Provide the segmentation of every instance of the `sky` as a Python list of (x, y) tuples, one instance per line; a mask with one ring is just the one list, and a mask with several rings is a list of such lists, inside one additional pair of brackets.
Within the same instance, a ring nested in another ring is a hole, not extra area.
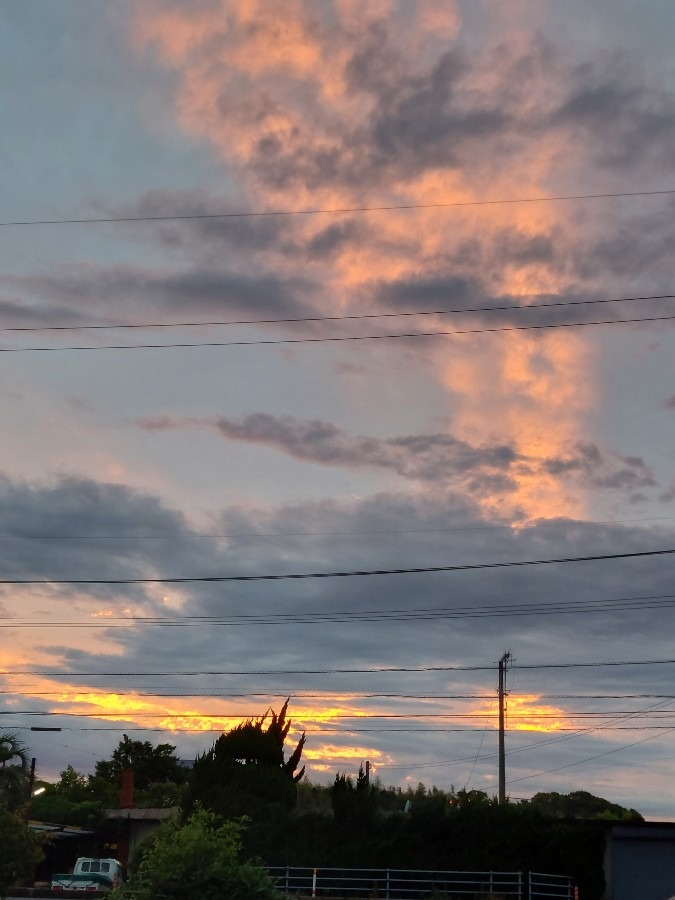
[[(669, 2), (489, 2), (485, 0), (113, 0), (3, 0), (0, 45), (0, 366), (1, 728), (19, 733), (47, 779), (71, 764), (84, 773), (112, 752), (122, 735), (172, 744), (186, 760), (209, 747), (219, 732), (290, 699), (294, 737), (306, 730), (307, 775), (322, 784), (368, 760), (382, 784), (497, 791), (497, 662), (508, 650), (506, 791), (515, 799), (543, 791), (587, 790), (655, 818), (675, 817), (671, 771), (675, 757), (674, 424), (675, 71), (670, 47), (675, 11)], [(305, 573), (330, 577), (259, 579)]]

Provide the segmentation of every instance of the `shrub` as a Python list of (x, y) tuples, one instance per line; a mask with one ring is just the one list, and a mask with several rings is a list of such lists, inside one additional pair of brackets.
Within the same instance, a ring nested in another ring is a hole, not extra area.
[(183, 824), (173, 820), (160, 827), (145, 850), (137, 872), (129, 886), (120, 886), (110, 896), (110, 900), (119, 900), (130, 897), (134, 900), (244, 900), (272, 900), (279, 897), (263, 869), (253, 862), (240, 860), (242, 821), (230, 821), (218, 826), (216, 816), (198, 807)]

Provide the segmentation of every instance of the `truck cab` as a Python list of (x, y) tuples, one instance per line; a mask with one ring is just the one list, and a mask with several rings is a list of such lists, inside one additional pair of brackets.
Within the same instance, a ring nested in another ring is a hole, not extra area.
[(110, 858), (95, 858), (83, 857), (77, 859), (72, 874), (56, 874), (52, 876), (51, 889), (55, 891), (65, 890), (102, 891), (110, 890), (117, 885), (119, 881), (126, 881), (126, 875), (123, 865), (118, 860)]

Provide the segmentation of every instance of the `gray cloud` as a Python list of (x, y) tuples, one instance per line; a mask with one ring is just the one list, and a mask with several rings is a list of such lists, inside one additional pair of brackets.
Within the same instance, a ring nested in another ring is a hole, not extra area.
[(319, 420), (303, 421), (291, 416), (276, 416), (256, 412), (237, 420), (222, 417), (207, 421), (194, 420), (178, 421), (165, 417), (147, 419), (138, 424), (149, 430), (159, 431), (182, 426), (207, 425), (228, 439), (274, 447), (300, 460), (328, 465), (379, 467), (392, 470), (405, 477), (430, 481), (443, 480), (464, 475), (471, 471), (490, 469), (507, 470), (520, 458), (512, 446), (505, 444), (475, 447), (448, 434), (413, 435), (384, 439), (350, 434), (329, 422)]
[(648, 83), (625, 54), (607, 54), (592, 62), (585, 62), (573, 68), (565, 80), (567, 93), (560, 105), (551, 115), (551, 122), (584, 135), (589, 142), (589, 149), (600, 165), (627, 168), (645, 160), (670, 165), (675, 147), (675, 96), (661, 86)]
[[(136, 313), (140, 305), (154, 317), (185, 315), (187, 309), (191, 318), (207, 315), (283, 316), (307, 314), (310, 308), (302, 298), (310, 292), (311, 282), (303, 277), (288, 277), (266, 274), (252, 275), (212, 268), (206, 265), (187, 268), (181, 271), (156, 271), (127, 265), (101, 266), (75, 264), (46, 274), (27, 276), (2, 276), (4, 280), (21, 287), (23, 291), (59, 304), (59, 317), (67, 311), (66, 320), (82, 320), (84, 310), (90, 323), (95, 314), (98, 322), (119, 321), (120, 313)], [(109, 311), (112, 303), (116, 312), (112, 318)], [(31, 306), (23, 308), (30, 314)]]
[[(643, 613), (608, 609), (603, 612), (531, 616), (509, 615), (462, 619), (427, 618), (424, 610), (498, 607), (545, 603), (552, 609), (571, 600), (580, 605), (635, 595), (668, 594), (671, 589), (670, 564), (628, 560), (435, 575), (368, 578), (184, 588), (181, 613), (194, 615), (289, 614), (289, 624), (166, 629), (136, 627), (108, 633), (116, 652), (57, 646), (63, 683), (73, 683), (73, 671), (170, 671), (161, 681), (161, 689), (218, 693), (262, 691), (274, 695), (325, 692), (329, 699), (344, 691), (416, 693), (492, 693), (496, 682), (495, 659), (510, 646), (521, 664), (639, 658), (637, 647), (649, 644), (651, 657), (669, 656), (670, 609)], [(184, 529), (180, 565), (195, 565), (194, 571), (252, 573), (330, 570), (520, 560), (646, 549), (664, 545), (664, 532), (559, 519), (515, 530), (497, 518), (486, 519), (466, 496), (434, 492), (418, 496), (383, 494), (358, 502), (297, 503), (277, 508), (224, 508), (216, 528), (230, 537), (218, 547)], [(379, 752), (418, 763), (448, 758), (446, 733), (416, 733), (413, 747), (404, 733), (357, 734), (338, 721), (339, 734), (322, 737), (316, 726), (309, 728), (309, 747), (323, 743), (372, 748), (375, 761)], [(626, 731), (613, 736), (598, 732), (574, 746), (515, 755), (509, 763), (509, 777), (571, 763), (627, 741)], [(198, 670), (312, 669), (484, 665), (486, 672), (428, 672), (371, 675), (191, 676), (178, 673)], [(663, 667), (593, 670), (593, 693), (667, 693), (669, 676)], [(514, 694), (587, 693), (587, 670), (516, 670)], [(391, 614), (400, 609), (405, 618), (308, 625), (290, 621), (305, 613), (360, 611)], [(366, 699), (357, 703), (362, 711), (420, 712), (415, 701)], [(458, 782), (468, 775), (461, 765), (415, 773), (443, 786)], [(452, 758), (474, 754), (478, 732), (454, 733)], [(112, 690), (131, 684), (129, 679), (102, 675), (79, 680), (82, 684)], [(565, 791), (588, 782), (574, 769), (549, 785)], [(193, 752), (204, 747), (211, 736), (182, 734), (177, 743)], [(191, 708), (227, 709), (233, 702), (224, 697), (216, 702), (196, 697)], [(509, 750), (543, 739), (540, 735), (510, 733)], [(134, 689), (159, 685), (156, 675), (133, 678)], [(448, 700), (425, 703), (425, 711), (448, 712)], [(611, 702), (585, 701), (584, 709), (610, 709)], [(476, 777), (492, 772), (494, 761), (479, 764)], [(192, 544), (206, 545), (197, 569)], [(381, 769), (385, 782), (398, 781), (399, 773)], [(612, 646), (611, 654), (586, 649), (595, 642), (598, 648)], [(489, 728), (484, 748), (492, 748), (495, 733)], [(255, 713), (255, 698), (239, 708)], [(565, 707), (564, 701), (548, 701), (553, 709)], [(315, 702), (296, 699), (294, 709)], [(34, 491), (35, 510), (38, 514), (40, 491)]]
[[(638, 658), (646, 645), (652, 658), (669, 657), (672, 609), (622, 610), (619, 597), (669, 595), (672, 581), (668, 560), (632, 560), (407, 576), (219, 585), (192, 584), (164, 589), (172, 598), (171, 609), (138, 595), (131, 585), (116, 588), (119, 602), (163, 616), (178, 608), (183, 615), (237, 617), (243, 613), (259, 615), (258, 623), (171, 628), (140, 626), (104, 632), (106, 643), (85, 650), (64, 642), (41, 647), (56, 657), (49, 669), (63, 673), (51, 679), (55, 686), (77, 683), (84, 689), (187, 691), (196, 693), (191, 709), (232, 710), (228, 693), (265, 693), (236, 707), (252, 714), (279, 696), (324, 693), (326, 706), (351, 709), (350, 700), (335, 696), (349, 692), (426, 693), (493, 693), (496, 682), (495, 660), (510, 646), (517, 659), (513, 695), (588, 693), (588, 669), (528, 670), (517, 665)], [(71, 478), (43, 486), (1, 481), (0, 514), (12, 541), (2, 540), (7, 570), (16, 573), (116, 576), (150, 570), (160, 576), (325, 571), (506, 561), (657, 549), (672, 542), (672, 531), (552, 519), (517, 530), (496, 516), (487, 519), (467, 494), (453, 492), (385, 493), (360, 500), (290, 503), (276, 508), (250, 505), (223, 509), (208, 531), (224, 536), (217, 540), (197, 531), (155, 497), (124, 487)], [(412, 737), (399, 732), (353, 733), (346, 721), (335, 721), (336, 734), (322, 736), (317, 725), (309, 726), (309, 746), (365, 747), (376, 762), (391, 755), (399, 763), (447, 760), (447, 733), (418, 732)], [(570, 743), (509, 758), (509, 778), (567, 764), (625, 743), (631, 733), (596, 732)], [(664, 666), (593, 669), (593, 693), (668, 693), (669, 674)], [(181, 674), (198, 671), (445, 666), (486, 666), (486, 671), (429, 671), (359, 675), (212, 676)], [(120, 733), (80, 734), (77, 742), (90, 756), (35, 738), (33, 750), (84, 769), (110, 753)], [(444, 786), (463, 782), (469, 772), (460, 765), (414, 769), (416, 776)], [(356, 700), (355, 707), (368, 713), (420, 711), (419, 701), (374, 699)], [(175, 742), (187, 757), (208, 745), (211, 735), (161, 732), (147, 737)], [(484, 728), (484, 714), (479, 724), (468, 722), (468, 731), (453, 734), (452, 758), (475, 754), (478, 731)], [(314, 613), (335, 614), (365, 612), (389, 618), (303, 624), (297, 620)], [(573, 600), (576, 614), (513, 615), (512, 605), (545, 604), (551, 612)], [(566, 791), (589, 783), (574, 769), (540, 786)], [(60, 709), (46, 697), (21, 700), (23, 710)], [(509, 751), (541, 739), (542, 735), (509, 733)], [(494, 760), (480, 761), (474, 775), (482, 786), (494, 767)], [(73, 599), (54, 594), (54, 615), (61, 618)], [(425, 711), (447, 714), (450, 701), (425, 701)], [(167, 671), (166, 676), (139, 675), (132, 679), (102, 673)], [(582, 701), (548, 701), (552, 709), (580, 709)], [(612, 702), (587, 700), (583, 709), (608, 710)], [(1, 699), (8, 723), (21, 725), (20, 717)], [(582, 612), (599, 600), (618, 602), (602, 611)], [(398, 782), (401, 772), (380, 768), (385, 783)], [(265, 618), (283, 612), (288, 624), (264, 625)], [(321, 704), (322, 700), (295, 699), (293, 709)], [(61, 714), (49, 722), (71, 728), (74, 720)], [(484, 736), (486, 752), (495, 748), (492, 728)], [(447, 618), (451, 613), (472, 610), (474, 618)], [(620, 770), (605, 766), (604, 778), (620, 777)], [(94, 607), (100, 606), (100, 594), (88, 588)], [(98, 676), (76, 677), (76, 672), (100, 672)], [(126, 540), (93, 540), (116, 534)], [(83, 598), (75, 615), (86, 615)], [(77, 533), (79, 540), (55, 540)], [(501, 615), (483, 615), (488, 606)]]
[[(152, 577), (172, 563), (172, 541), (184, 538), (188, 530), (183, 514), (164, 508), (157, 497), (137, 492), (122, 485), (108, 484), (71, 476), (40, 484), (18, 483), (0, 477), (0, 519), (2, 523), (5, 578), (37, 580), (90, 578), (97, 580)], [(127, 590), (115, 585), (89, 585), (85, 590), (90, 596), (111, 600), (132, 595), (141, 603), (150, 602), (144, 587), (134, 586)], [(57, 604), (72, 595), (74, 589), (68, 585), (48, 590)], [(14, 590), (5, 586), (4, 591), (8, 597)]]
[[(444, 51), (424, 69), (413, 67), (383, 21), (370, 26), (355, 42), (352, 35), (341, 37), (353, 49), (343, 72), (352, 97), (369, 98), (371, 110), (358, 121), (335, 122), (318, 113), (281, 140), (265, 123), (286, 110), (283, 93), (270, 94), (270, 86), (250, 95), (244, 127), (260, 135), (248, 163), (263, 185), (277, 189), (305, 188), (313, 191), (329, 184), (362, 189), (396, 179), (417, 177), (428, 170), (490, 171), (502, 166), (507, 158), (515, 165), (531, 157), (533, 142), (554, 134), (561, 142), (561, 153), (602, 168), (629, 168), (646, 162), (670, 171), (675, 137), (675, 95), (647, 78), (626, 55), (600, 52), (592, 62), (577, 63), (552, 43), (534, 37), (527, 47), (505, 44), (484, 51), (478, 58), (459, 47)], [(222, 103), (222, 117), (242, 116), (240, 104)], [(309, 107), (322, 101), (310, 91), (305, 99)]]
[(332, 423), (320, 420), (301, 420), (294, 417), (255, 413), (236, 419), (221, 417), (209, 419), (176, 419), (169, 416), (160, 416), (143, 419), (137, 424), (149, 431), (159, 432), (177, 428), (204, 427), (212, 429), (226, 439), (270, 447), (301, 461), (330, 466), (386, 468), (405, 478), (429, 483), (461, 485), (477, 497), (510, 492), (517, 490), (517, 476), (547, 474), (573, 480), (587, 488), (633, 493), (639, 488), (654, 488), (658, 485), (649, 466), (640, 457), (624, 456), (601, 450), (596, 444), (579, 442), (561, 449), (560, 456), (543, 459), (522, 455), (512, 443), (472, 445), (447, 433), (408, 435), (385, 438), (351, 434)]
[(656, 482), (649, 466), (639, 457), (603, 453), (597, 445), (590, 443), (576, 442), (570, 454), (556, 459), (547, 460), (544, 464), (544, 470), (553, 475), (565, 475), (573, 472), (581, 474), (583, 482), (588, 487), (616, 490), (633, 490), (640, 487), (656, 487)]

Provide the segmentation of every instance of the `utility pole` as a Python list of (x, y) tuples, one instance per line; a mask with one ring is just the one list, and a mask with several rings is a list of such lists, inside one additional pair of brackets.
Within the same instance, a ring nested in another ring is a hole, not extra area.
[(35, 777), (36, 763), (36, 759), (34, 756), (31, 760), (28, 788), (28, 802), (30, 803), (32, 797), (34, 785)]
[(498, 692), (499, 708), (499, 745), (498, 749), (499, 761), (499, 788), (498, 799), (500, 804), (505, 803), (506, 799), (505, 749), (505, 675), (507, 665), (511, 658), (511, 654), (508, 650), (502, 657), (499, 662)]

